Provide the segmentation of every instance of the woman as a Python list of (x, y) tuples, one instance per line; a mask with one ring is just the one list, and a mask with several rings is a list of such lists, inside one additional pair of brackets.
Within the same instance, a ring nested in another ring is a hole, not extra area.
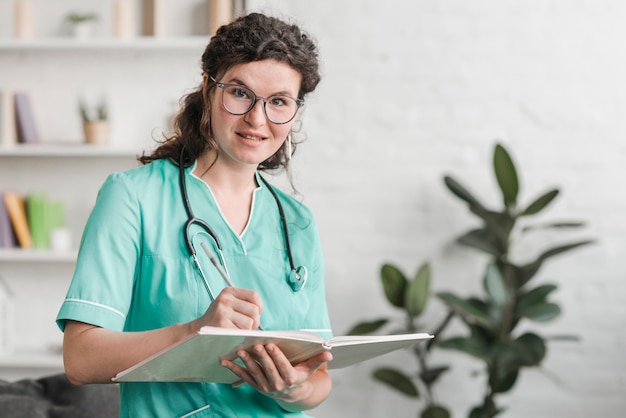
[[(203, 83), (186, 97), (176, 121), (176, 133), (161, 144), (152, 154), (140, 157), (142, 167), (111, 175), (99, 191), (98, 199), (85, 228), (73, 279), (56, 321), (64, 332), (64, 359), (67, 375), (74, 384), (109, 382), (119, 372), (141, 360), (197, 332), (203, 326), (276, 329), (313, 330), (325, 336), (331, 336), (323, 278), (323, 264), (317, 227), (310, 211), (299, 202), (266, 183), (259, 171), (287, 166), (293, 150), (292, 129), (305, 95), (313, 91), (319, 81), (316, 45), (295, 26), (261, 14), (250, 14), (220, 28), (202, 55)], [(238, 353), (242, 366), (225, 360), (222, 365), (239, 377), (237, 384), (137, 382), (121, 384), (121, 416), (252, 417), (304, 416), (303, 411), (319, 405), (328, 395), (332, 386), (325, 364), (333, 357), (327, 352), (292, 366), (277, 347), (270, 344)], [(219, 257), (218, 269), (211, 263), (203, 248)], [(233, 286), (227, 285), (217, 269), (226, 271)]]

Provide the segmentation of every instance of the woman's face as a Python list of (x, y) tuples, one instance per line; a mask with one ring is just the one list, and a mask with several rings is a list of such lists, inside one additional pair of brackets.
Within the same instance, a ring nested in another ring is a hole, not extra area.
[[(276, 124), (269, 121), (266, 116), (264, 109), (264, 102), (259, 99), (248, 113), (241, 115), (234, 115), (225, 110), (222, 101), (222, 88), (215, 88), (211, 96), (211, 119), (213, 134), (218, 147), (218, 162), (234, 165), (247, 166), (256, 169), (259, 164), (271, 156), (282, 146), (292, 127), (294, 120), (284, 124)], [(274, 60), (263, 60), (233, 66), (217, 81), (226, 84), (238, 84), (251, 90), (259, 97), (265, 98), (279, 94), (297, 98), (301, 82), (301, 77), (300, 73), (288, 65)]]

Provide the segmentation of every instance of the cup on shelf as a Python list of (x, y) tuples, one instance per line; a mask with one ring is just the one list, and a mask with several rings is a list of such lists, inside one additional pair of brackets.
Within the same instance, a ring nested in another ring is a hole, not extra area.
[(68, 251), (72, 248), (72, 244), (71, 233), (70, 229), (66, 227), (59, 227), (51, 230), (50, 235), (50, 248), (54, 251)]

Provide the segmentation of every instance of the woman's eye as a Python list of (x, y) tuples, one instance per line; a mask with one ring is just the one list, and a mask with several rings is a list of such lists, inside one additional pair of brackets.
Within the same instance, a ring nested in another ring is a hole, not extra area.
[(287, 105), (287, 99), (283, 97), (279, 96), (272, 96), (269, 101), (269, 103), (273, 106), (283, 106)]
[(247, 89), (234, 87), (234, 88), (231, 89), (231, 94), (236, 97), (239, 98), (246, 98), (246, 99), (250, 97), (250, 95)]

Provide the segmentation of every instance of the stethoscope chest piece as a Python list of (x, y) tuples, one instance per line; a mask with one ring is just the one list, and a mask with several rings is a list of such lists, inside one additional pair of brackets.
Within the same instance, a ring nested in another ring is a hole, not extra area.
[(300, 291), (305, 285), (307, 281), (308, 277), (308, 272), (305, 266), (299, 266), (291, 271), (289, 277), (289, 284), (293, 291), (296, 292)]

